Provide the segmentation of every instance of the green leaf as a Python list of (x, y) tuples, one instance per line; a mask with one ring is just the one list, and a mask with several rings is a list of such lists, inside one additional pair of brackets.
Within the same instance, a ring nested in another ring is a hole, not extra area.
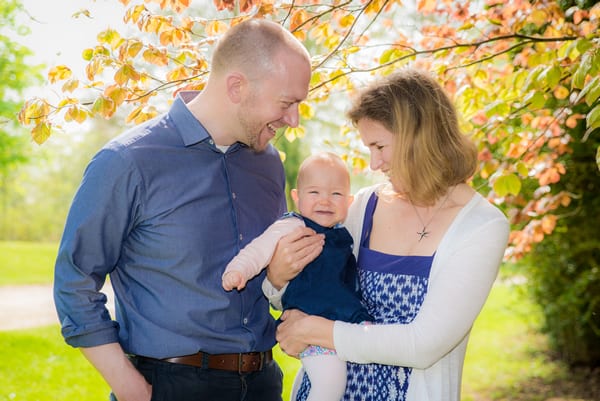
[(487, 117), (498, 116), (507, 116), (510, 112), (510, 105), (504, 100), (499, 100), (494, 102), (487, 106), (484, 110)]
[(556, 66), (549, 66), (541, 73), (539, 78), (545, 80), (547, 87), (552, 89), (556, 87), (560, 81), (561, 75), (561, 69)]
[(572, 78), (572, 88), (582, 89), (585, 83), (585, 79), (592, 66), (592, 58), (590, 54), (586, 52), (583, 56), (580, 64)]
[(529, 104), (531, 109), (539, 109), (543, 108), (546, 102), (546, 98), (544, 94), (541, 92), (537, 90), (532, 90), (525, 96), (523, 100), (525, 104)]
[(600, 104), (596, 106), (587, 114), (586, 119), (586, 121), (588, 129), (595, 129), (599, 127), (600, 127)]
[(593, 47), (593, 43), (588, 39), (586, 38), (582, 38), (576, 41), (576, 46), (577, 50), (581, 53), (585, 53), (588, 50)]
[[(600, 91), (600, 77), (595, 77), (585, 85), (583, 89), (579, 93), (575, 101), (577, 103), (583, 98), (585, 98), (586, 103), (590, 106), (593, 104), (594, 100), (598, 98), (597, 92)], [(592, 102), (588, 102), (589, 99)]]
[(527, 177), (529, 173), (529, 170), (525, 164), (526, 163), (520, 162), (519, 161), (516, 165), (517, 172), (518, 172), (520, 176)]
[(508, 174), (500, 177), (494, 182), (493, 187), (494, 191), (499, 195), (497, 196), (503, 197), (509, 194), (517, 195), (520, 191), (522, 184), (520, 179), (514, 174)]
[(594, 102), (600, 97), (600, 77), (598, 75), (587, 84), (585, 89), (588, 89), (587, 93), (585, 96), (585, 101), (587, 105), (591, 107)]
[(539, 88), (538, 82), (538, 78), (544, 69), (544, 65), (538, 65), (530, 71), (525, 82), (523, 86), (523, 91), (527, 92), (532, 89), (537, 88)]

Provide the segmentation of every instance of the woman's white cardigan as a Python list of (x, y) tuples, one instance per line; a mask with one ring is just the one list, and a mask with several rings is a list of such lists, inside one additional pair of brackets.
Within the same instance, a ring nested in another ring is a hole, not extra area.
[[(476, 193), (457, 215), (441, 241), (433, 259), (427, 292), (420, 310), (413, 321), (408, 324), (370, 325), (357, 325), (336, 321), (334, 327), (334, 344), (339, 357), (343, 360), (359, 363), (376, 363), (409, 367), (413, 367), (408, 390), (407, 401), (460, 401), (460, 393), (462, 370), (469, 333), (474, 322), (485, 302), (496, 277), (507, 244), (509, 225), (503, 213), (480, 195)], [(356, 195), (345, 224), (355, 241), (354, 252), (358, 252), (367, 201), (377, 186), (373, 186), (362, 190)]]

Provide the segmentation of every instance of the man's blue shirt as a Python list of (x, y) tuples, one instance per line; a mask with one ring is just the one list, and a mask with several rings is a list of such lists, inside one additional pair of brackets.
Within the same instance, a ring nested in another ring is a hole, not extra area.
[[(177, 97), (168, 113), (129, 131), (107, 144), (90, 162), (72, 204), (59, 250), (55, 272), (55, 300), (65, 340), (73, 346), (89, 347), (119, 341), (127, 353), (159, 358), (191, 354), (199, 351), (218, 353), (265, 351), (274, 345), (275, 324), (268, 312), (268, 303), (260, 290), (264, 273), (250, 281), (244, 291), (223, 291), (221, 276), (226, 265), (235, 254), (286, 211), (284, 191), (285, 178), (278, 152), (271, 146), (259, 154), (236, 142), (224, 153), (215, 146), (209, 134), (183, 103), (195, 93), (183, 93)], [(111, 320), (105, 307), (106, 298), (100, 291), (108, 274), (116, 296), (116, 322)]]

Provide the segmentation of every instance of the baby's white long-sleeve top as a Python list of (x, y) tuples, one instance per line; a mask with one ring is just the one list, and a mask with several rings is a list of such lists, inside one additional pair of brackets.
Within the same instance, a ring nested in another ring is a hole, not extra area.
[(305, 226), (304, 222), (301, 218), (290, 215), (276, 221), (266, 229), (263, 233), (248, 244), (229, 262), (224, 271), (223, 276), (229, 272), (234, 271), (238, 271), (248, 280), (258, 274), (270, 263), (279, 239), (295, 230), (296, 228)]

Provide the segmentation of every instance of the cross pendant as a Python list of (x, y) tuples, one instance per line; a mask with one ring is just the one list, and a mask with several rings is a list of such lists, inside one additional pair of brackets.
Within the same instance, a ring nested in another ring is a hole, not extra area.
[(430, 232), (427, 231), (425, 225), (422, 230), (423, 231), (417, 232), (417, 233), (420, 237), (418, 241), (420, 242), (423, 238), (426, 238), (429, 234)]

